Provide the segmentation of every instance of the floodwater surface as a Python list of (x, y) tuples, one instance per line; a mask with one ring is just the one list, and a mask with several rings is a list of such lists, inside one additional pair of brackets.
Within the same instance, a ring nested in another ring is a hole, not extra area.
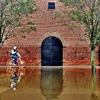
[(100, 100), (100, 71), (98, 68), (97, 72), (96, 77), (92, 78), (91, 69), (89, 68), (73, 68), (63, 67), (65, 68), (60, 67), (56, 67), (52, 66), (54, 67), (26, 67), (25, 70), (25, 74), (22, 78), (20, 82), (17, 86), (17, 87), (16, 91), (13, 91), (10, 87), (10, 76), (6, 74), (6, 72), (2, 73), (4, 72), (0, 71), (0, 100)]

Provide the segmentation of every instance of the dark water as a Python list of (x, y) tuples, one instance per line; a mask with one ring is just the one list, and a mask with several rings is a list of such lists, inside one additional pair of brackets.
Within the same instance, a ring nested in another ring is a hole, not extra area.
[(14, 91), (10, 88), (10, 77), (5, 74), (1, 71), (0, 72), (0, 100), (100, 100), (100, 71), (98, 68), (97, 72), (96, 77), (92, 78), (91, 71), (91, 69), (85, 68), (82, 69), (78, 68), (63, 67), (65, 68), (57, 67), (44, 67), (28, 67), (26, 68), (25, 69), (25, 76), (23, 76), (21, 82), (18, 84), (17, 89), (18, 90)]

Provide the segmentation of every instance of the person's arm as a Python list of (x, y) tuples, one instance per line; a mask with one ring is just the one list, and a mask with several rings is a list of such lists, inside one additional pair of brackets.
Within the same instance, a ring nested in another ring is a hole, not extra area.
[(17, 52), (18, 57), (21, 58), (21, 55)]
[(9, 50), (9, 55), (11, 59), (12, 57), (12, 51), (13, 53), (12, 49), (10, 52)]

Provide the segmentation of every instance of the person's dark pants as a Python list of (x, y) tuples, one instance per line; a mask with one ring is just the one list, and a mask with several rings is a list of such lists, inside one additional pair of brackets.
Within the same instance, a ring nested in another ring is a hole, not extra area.
[(17, 60), (19, 59), (15, 58), (12, 58), (14, 64), (18, 64), (18, 61)]

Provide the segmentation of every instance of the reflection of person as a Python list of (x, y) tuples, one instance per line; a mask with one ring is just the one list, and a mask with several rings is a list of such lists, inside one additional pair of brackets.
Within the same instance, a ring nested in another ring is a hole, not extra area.
[(17, 70), (14, 70), (12, 75), (11, 76), (10, 83), (11, 81), (11, 88), (13, 88), (13, 90), (16, 90), (17, 83), (18, 79), (18, 75), (16, 71)]
[(11, 88), (15, 91), (18, 83), (19, 83), (21, 79), (21, 75), (18, 75), (17, 71), (15, 70), (13, 70), (13, 72), (11, 76), (10, 83), (11, 81)]
[(18, 59), (22, 57), (21, 56), (18, 51), (16, 46), (14, 46), (10, 53), (11, 61), (12, 59), (13, 64), (16, 64), (14, 65), (18, 64)]

